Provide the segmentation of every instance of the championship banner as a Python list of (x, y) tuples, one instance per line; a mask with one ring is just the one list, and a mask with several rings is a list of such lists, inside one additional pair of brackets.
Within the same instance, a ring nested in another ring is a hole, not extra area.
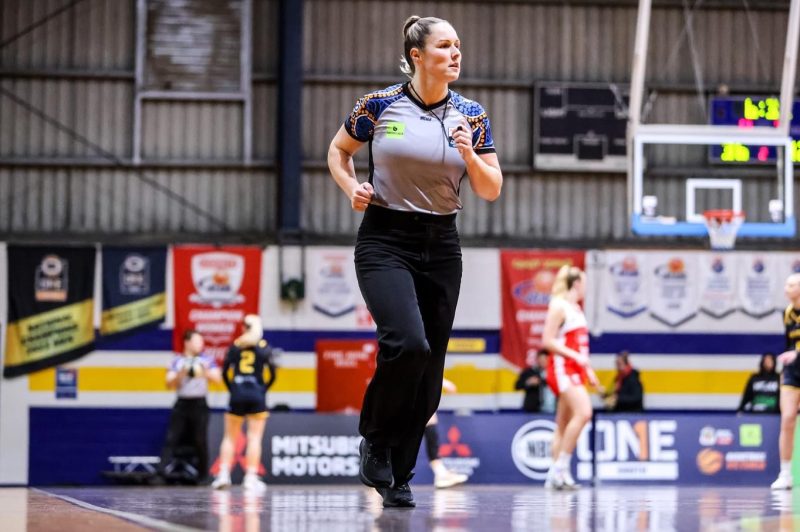
[(719, 254), (715, 253), (707, 254), (703, 253), (699, 258), (700, 309), (708, 315), (716, 319), (722, 319), (736, 310), (737, 303), (736, 280), (736, 271), (735, 256), (723, 253)]
[(698, 311), (697, 290), (697, 255), (689, 253), (665, 253), (657, 252), (649, 255), (649, 267), (648, 272), (650, 276), (647, 282), (650, 287), (650, 314), (652, 318), (670, 327), (677, 327), (696, 317)]
[(501, 293), (502, 303), (501, 354), (506, 360), (519, 367), (525, 367), (528, 354), (537, 352), (541, 347), (541, 336), (552, 287), (557, 272), (564, 265), (572, 265), (583, 269), (585, 253), (581, 251), (560, 250), (550, 251), (519, 251), (503, 250), (500, 255), (501, 263), (502, 288)]
[(353, 264), (353, 248), (323, 248), (311, 250), (311, 255), (308, 262), (311, 270), (308, 282), (308, 293), (314, 311), (328, 318), (339, 318), (356, 311), (358, 302), (364, 306), (359, 289)]
[(105, 247), (102, 250), (102, 288), (103, 292), (101, 326), (101, 334), (105, 336), (133, 332), (141, 329), (158, 325), (164, 321), (166, 314), (166, 247), (123, 248)]
[[(4, 345), (6, 335), (7, 315), (7, 298), (0, 296), (0, 346)], [(7, 286), (7, 250), (6, 243), (0, 242), (0, 287), (4, 287)], [(2, 362), (3, 353), (0, 351), (0, 362)]]
[(94, 293), (95, 247), (40, 247), (11, 245), (7, 247), (8, 267), (8, 321), (6, 339), (6, 353), (3, 373), (5, 377), (15, 377), (74, 360), (94, 350)]
[(240, 333), (239, 325), (246, 314), (258, 314), (262, 249), (255, 247), (175, 246), (173, 250), (175, 325), (173, 335), (173, 350), (181, 353), (183, 349), (182, 334), (188, 329), (197, 330), (204, 338), (207, 352), (219, 361), (223, 359), (229, 346)]
[(776, 265), (776, 281), (773, 296), (775, 308), (782, 315), (783, 311), (789, 303), (785, 296), (784, 289), (785, 281), (789, 275), (800, 273), (800, 253), (794, 252), (786, 253), (775, 253)]
[[(610, 312), (626, 319), (633, 318), (646, 310), (648, 306), (648, 295), (644, 281), (645, 255), (632, 251), (610, 251), (605, 253), (605, 259), (607, 266), (602, 284), (605, 292), (606, 309)], [(597, 324), (590, 324), (591, 327)]]
[(743, 313), (754, 318), (761, 319), (771, 314), (783, 306), (776, 308), (774, 298), (774, 294), (776, 290), (776, 284), (782, 286), (785, 279), (778, 278), (777, 273), (778, 269), (775, 263), (777, 255), (762, 253), (742, 253), (737, 256), (740, 262), (738, 267), (739, 281), (738, 285), (740, 308)]

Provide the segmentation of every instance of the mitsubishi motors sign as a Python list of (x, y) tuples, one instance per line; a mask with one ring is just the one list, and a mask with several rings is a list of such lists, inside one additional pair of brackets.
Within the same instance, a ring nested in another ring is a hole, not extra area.
[(290, 414), (272, 416), (268, 422), (265, 446), (265, 460), (268, 470), (267, 481), (273, 481), (277, 483), (308, 484), (329, 484), (360, 483), (358, 478), (359, 466), (359, 445), (361, 438), (358, 434), (358, 417), (350, 415), (316, 415)]

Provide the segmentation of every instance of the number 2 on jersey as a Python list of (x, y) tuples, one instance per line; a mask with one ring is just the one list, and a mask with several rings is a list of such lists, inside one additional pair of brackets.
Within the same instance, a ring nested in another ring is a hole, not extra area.
[(250, 374), (254, 373), (254, 369), (255, 355), (254, 351), (250, 350), (246, 350), (241, 352), (240, 356), (239, 367), (239, 374)]

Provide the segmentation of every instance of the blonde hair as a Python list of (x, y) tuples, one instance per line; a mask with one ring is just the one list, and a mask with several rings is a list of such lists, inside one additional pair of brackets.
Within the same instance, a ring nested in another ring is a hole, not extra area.
[(257, 345), (259, 341), (263, 338), (263, 325), (260, 316), (253, 314), (249, 314), (244, 317), (243, 322), (245, 326), (245, 331), (237, 340), (241, 345), (248, 346)]
[(432, 26), (439, 23), (447, 23), (446, 20), (434, 17), (420, 17), (415, 15), (409, 17), (405, 22), (403, 27), (404, 49), (404, 54), (401, 60), (400, 68), (403, 73), (412, 78), (415, 72), (415, 66), (411, 57), (410, 52), (412, 48), (417, 48), (421, 50), (425, 47), (425, 42), (431, 31)]
[(559, 270), (554, 281), (551, 292), (552, 298), (563, 297), (569, 291), (577, 280), (581, 280), (585, 273), (579, 268), (575, 266), (564, 265)]

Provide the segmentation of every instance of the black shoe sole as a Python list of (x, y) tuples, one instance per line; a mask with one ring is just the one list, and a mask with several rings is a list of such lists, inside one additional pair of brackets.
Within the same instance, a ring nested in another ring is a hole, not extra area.
[(386, 500), (387, 492), (387, 488), (376, 488), (376, 489), (383, 499), (383, 508), (412, 508), (416, 507), (416, 503), (413, 499), (409, 501), (403, 500), (395, 502)]
[(384, 501), (383, 506), (385, 508), (413, 508), (417, 507), (415, 502), (405, 503), (391, 504)]

